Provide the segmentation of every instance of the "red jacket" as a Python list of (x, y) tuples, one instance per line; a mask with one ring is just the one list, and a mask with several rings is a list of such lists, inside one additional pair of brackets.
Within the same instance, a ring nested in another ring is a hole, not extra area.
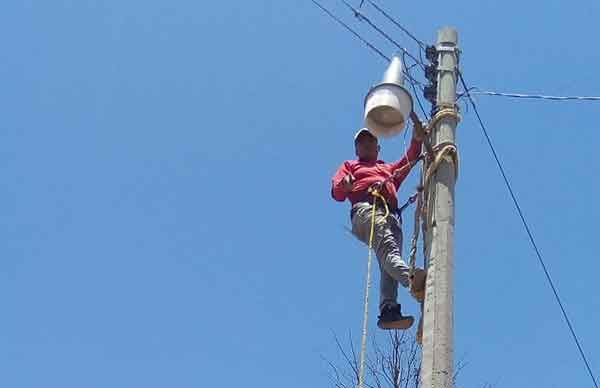
[[(394, 172), (409, 163), (415, 162), (421, 153), (421, 143), (413, 139), (409, 148), (405, 156), (401, 159), (393, 163), (386, 163), (380, 160), (369, 162), (365, 162), (357, 160), (346, 160), (338, 169), (332, 180), (332, 187), (331, 194), (334, 199), (341, 202), (348, 198), (352, 204), (365, 200), (369, 197), (368, 190), (369, 187), (390, 177)], [(403, 181), (410, 172), (410, 168), (406, 168), (395, 178), (388, 181), (382, 191), (382, 193), (386, 199), (391, 209), (397, 208), (397, 191)], [(354, 187), (351, 193), (346, 194), (343, 189), (343, 179), (347, 174), (351, 174), (355, 177)]]

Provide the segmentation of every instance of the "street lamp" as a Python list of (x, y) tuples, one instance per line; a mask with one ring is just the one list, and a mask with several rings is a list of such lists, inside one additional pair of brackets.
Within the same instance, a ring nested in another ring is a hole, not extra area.
[(404, 77), (402, 60), (398, 55), (394, 55), (385, 73), (381, 83), (371, 88), (365, 98), (365, 126), (374, 133), (377, 137), (391, 137), (401, 133), (405, 126), (408, 118), (413, 109), (413, 100), (410, 94), (403, 85)]

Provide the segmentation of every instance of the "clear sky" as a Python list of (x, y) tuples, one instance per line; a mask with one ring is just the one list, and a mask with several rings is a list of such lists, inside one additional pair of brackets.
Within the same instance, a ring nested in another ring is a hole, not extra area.
[[(2, 179), (0, 236), (0, 387), (43, 387), (329, 387), (327, 367), (320, 356), (337, 359), (332, 333), (360, 332), (367, 250), (348, 234), (348, 206), (329, 199), (330, 176), (344, 159), (353, 158), (352, 135), (361, 125), (363, 96), (381, 76), (386, 64), (308, 1), (8, 1), (0, 4), (0, 175)], [(459, 379), (462, 387), (480, 387), (486, 382), (506, 387), (592, 387), (471, 111), (466, 109), (458, 131), (462, 165), (456, 193), (456, 357), (468, 362)], [(598, 241), (598, 103), (523, 101), (480, 96), (476, 99), (595, 372), (600, 375), (600, 301), (597, 290), (598, 256), (594, 241)], [(490, 90), (555, 94), (600, 94), (597, 41), (598, 1), (570, 0), (418, 2), (382, 0), (378, 1), (421, 39), (433, 43), (438, 28), (449, 24), (459, 29), (463, 71), (469, 84)], [(395, 50), (354, 19), (339, 1), (322, 0), (391, 56)], [(365, 5), (365, 12), (414, 52), (414, 44)], [(399, 158), (404, 148), (402, 137), (382, 143), (384, 159)], [(414, 175), (399, 193), (405, 199), (415, 187)], [(417, 306), (402, 293), (406, 312), (417, 313)], [(373, 305), (370, 331), (375, 332)]]

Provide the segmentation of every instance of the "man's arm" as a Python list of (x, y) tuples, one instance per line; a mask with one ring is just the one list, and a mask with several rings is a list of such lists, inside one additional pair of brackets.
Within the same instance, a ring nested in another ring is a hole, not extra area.
[(413, 138), (411, 142), (410, 146), (404, 157), (398, 161), (391, 164), (391, 173), (395, 175), (394, 182), (398, 185), (404, 180), (409, 173), (411, 168), (407, 165), (414, 163), (419, 157), (421, 153), (422, 149), (422, 142), (414, 138)]
[(391, 172), (395, 175), (394, 182), (397, 188), (409, 173), (411, 168), (407, 165), (414, 163), (419, 157), (422, 151), (422, 142), (425, 135), (424, 127), (417, 115), (413, 112), (411, 112), (411, 118), (414, 124), (413, 130), (413, 134), (410, 146), (403, 158), (396, 162), (391, 164)]
[(346, 161), (339, 167), (337, 171), (332, 180), (332, 187), (331, 192), (332, 198), (338, 201), (343, 202), (347, 197), (347, 196), (352, 190), (354, 183), (354, 178), (351, 173), (349, 163)]

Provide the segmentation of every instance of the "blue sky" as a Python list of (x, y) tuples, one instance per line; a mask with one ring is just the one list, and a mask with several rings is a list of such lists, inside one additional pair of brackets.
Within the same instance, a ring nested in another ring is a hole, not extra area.
[[(0, 196), (0, 258), (0, 386), (7, 387), (279, 387), (329, 386), (327, 368), (320, 356), (337, 359), (332, 333), (360, 332), (366, 250), (346, 232), (348, 206), (329, 199), (330, 177), (342, 160), (353, 157), (351, 136), (361, 124), (363, 94), (379, 79), (386, 65), (308, 1), (129, 1), (4, 1), (0, 7), (0, 105), (0, 175), (4, 180)], [(462, 387), (479, 387), (489, 381), (499, 387), (592, 387), (470, 109), (457, 132), (462, 162), (456, 197), (456, 356), (468, 362), (459, 380)], [(600, 374), (600, 302), (597, 295), (596, 219), (600, 218), (596, 123), (599, 103), (524, 101), (481, 96), (476, 100), (596, 374)], [(469, 84), (490, 90), (558, 94), (600, 94), (596, 21), (600, 8), (598, 1), (513, 1), (405, 2), (381, 0), (382, 4), (419, 38), (433, 43), (438, 28), (449, 24), (459, 29), (463, 72)], [(390, 55), (394, 49), (355, 21), (339, 1), (322, 1)], [(403, 153), (403, 139), (383, 142), (383, 158), (391, 160)], [(414, 52), (411, 42), (366, 6), (365, 11)], [(399, 193), (408, 196), (416, 184), (412, 176)], [(406, 310), (415, 314), (418, 308), (403, 295)]]

